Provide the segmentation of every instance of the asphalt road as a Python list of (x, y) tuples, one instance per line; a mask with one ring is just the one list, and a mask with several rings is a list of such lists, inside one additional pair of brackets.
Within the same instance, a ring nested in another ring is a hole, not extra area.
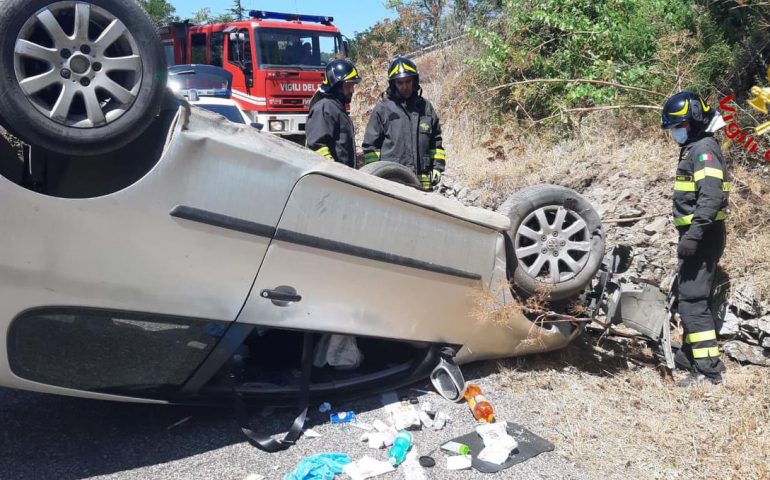
[[(230, 409), (170, 406), (151, 406), (87, 400), (0, 389), (0, 479), (61, 479), (92, 478), (121, 480), (138, 479), (212, 479), (243, 480), (251, 474), (260, 474), (269, 479), (282, 479), (303, 457), (324, 452), (347, 453), (354, 460), (366, 455), (382, 460), (387, 458), (386, 450), (372, 450), (358, 440), (362, 431), (349, 425), (334, 425), (313, 406), (308, 425), (323, 435), (319, 438), (301, 438), (297, 445), (284, 452), (269, 454), (257, 450), (248, 444), (233, 419)], [(556, 450), (536, 457), (497, 474), (485, 475), (472, 470), (447, 472), (445, 455), (437, 450), (431, 454), (437, 461), (436, 467), (424, 470), (427, 478), (456, 479), (487, 478), (531, 479), (576, 479), (595, 478), (588, 472), (582, 471), (559, 454), (559, 438), (552, 438), (538, 427), (538, 417), (517, 407), (528, 400), (502, 385), (492, 362), (465, 369), (466, 377), (480, 384), (495, 408), (498, 418), (518, 423), (556, 444)], [(444, 430), (415, 432), (415, 447), (420, 455), (427, 453), (453, 437), (471, 432), (476, 425), (466, 404), (452, 404), (434, 394), (422, 395), (420, 401), (431, 401), (434, 406), (447, 412), (452, 420)], [(377, 394), (364, 400), (333, 406), (334, 410), (354, 410), (362, 421), (371, 422), (376, 419), (390, 421)], [(284, 432), (293, 419), (294, 411), (278, 411), (266, 417), (256, 410), (252, 417), (252, 426), (267, 433)], [(376, 478), (385, 480), (405, 478), (402, 469)], [(426, 384), (414, 388), (428, 388)]]

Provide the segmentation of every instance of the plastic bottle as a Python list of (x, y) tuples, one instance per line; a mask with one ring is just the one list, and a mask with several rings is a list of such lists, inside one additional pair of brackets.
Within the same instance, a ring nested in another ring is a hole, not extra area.
[(485, 399), (479, 386), (472, 384), (468, 384), (466, 389), (463, 395), (469, 405), (475, 419), (479, 421), (490, 423), (495, 421), (493, 406)]
[(408, 451), (412, 444), (413, 436), (409, 431), (401, 430), (396, 437), (389, 451), (389, 461), (394, 467), (402, 463), (405, 459)]
[(470, 449), (468, 445), (452, 441), (442, 444), (440, 448), (445, 451), (456, 454), (465, 455), (470, 453)]

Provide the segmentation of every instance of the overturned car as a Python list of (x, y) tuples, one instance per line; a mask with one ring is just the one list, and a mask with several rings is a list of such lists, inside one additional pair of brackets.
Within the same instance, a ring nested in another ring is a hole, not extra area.
[[(464, 362), (547, 351), (563, 347), (581, 332), (581, 322), (538, 323), (519, 310), (502, 322), (477, 314), (480, 298), (493, 298), (501, 307), (545, 290), (554, 310), (598, 306), (595, 290), (606, 247), (599, 217), (586, 200), (570, 189), (545, 185), (528, 188), (512, 196), (497, 212), (467, 207), (449, 199), (412, 188), (397, 167), (381, 162), (362, 171), (331, 163), (307, 149), (197, 108), (166, 91), (164, 56), (150, 22), (136, 3), (110, 0), (88, 2), (28, 0), (0, 1), (2, 88), (9, 93), (0, 98), (0, 120), (5, 128), (29, 144), (21, 158), (5, 147), (0, 160), (0, 386), (100, 399), (161, 402), (208, 402), (236, 394), (278, 404), (297, 397), (302, 388), (325, 399), (403, 385), (428, 376), (439, 362)], [(356, 351), (356, 359), (341, 369), (324, 362), (317, 345), (346, 345)], [(316, 368), (306, 367), (314, 353)]]

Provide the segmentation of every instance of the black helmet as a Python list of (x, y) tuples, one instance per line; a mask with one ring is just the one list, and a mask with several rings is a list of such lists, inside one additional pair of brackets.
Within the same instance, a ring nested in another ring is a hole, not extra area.
[(399, 78), (415, 77), (415, 82), (419, 84), (419, 75), (416, 64), (410, 60), (399, 55), (391, 62), (388, 68), (388, 78), (389, 82)]
[(704, 127), (712, 119), (714, 112), (703, 100), (699, 95), (691, 92), (684, 91), (677, 93), (669, 98), (663, 107), (661, 129), (668, 129), (674, 128), (686, 121), (692, 124), (695, 128)]
[(320, 88), (326, 93), (331, 93), (338, 84), (345, 83), (360, 83), (361, 79), (354, 64), (348, 60), (344, 59), (330, 61), (326, 66), (324, 78)]

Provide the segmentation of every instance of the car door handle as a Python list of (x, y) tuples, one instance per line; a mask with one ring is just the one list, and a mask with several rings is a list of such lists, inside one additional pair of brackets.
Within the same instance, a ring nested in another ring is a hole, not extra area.
[(298, 295), (295, 289), (289, 286), (280, 286), (273, 289), (265, 289), (261, 290), (260, 295), (262, 298), (269, 299), (276, 305), (281, 306), (287, 306), (288, 304), (301, 301), (302, 297)]

